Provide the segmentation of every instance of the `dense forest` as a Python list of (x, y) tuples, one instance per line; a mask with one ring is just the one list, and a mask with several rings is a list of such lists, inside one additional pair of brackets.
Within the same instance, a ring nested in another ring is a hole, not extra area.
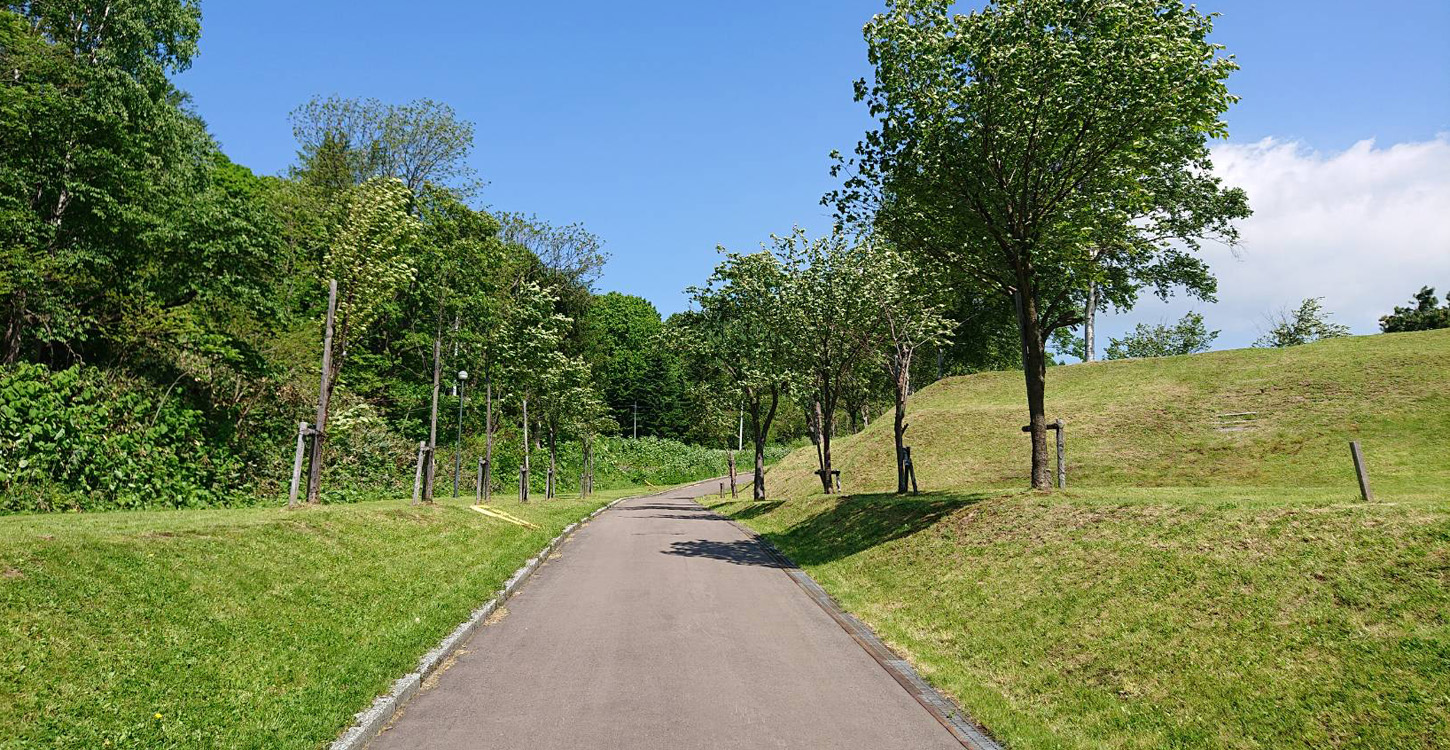
[[(442, 103), (316, 98), (293, 111), (297, 161), (284, 175), (259, 175), (227, 158), (170, 77), (190, 64), (201, 32), (199, 5), (181, 0), (155, 3), (7, 3), (0, 12), (0, 299), (4, 300), (0, 363), (0, 482), (6, 510), (216, 505), (265, 501), (285, 493), (299, 421), (314, 421), (330, 280), (338, 284), (325, 465), (325, 497), (333, 501), (402, 490), (410, 483), (416, 444), (433, 436), (440, 480), (452, 467), (460, 435), (464, 465), (491, 449), (493, 484), (507, 487), (522, 457), (524, 399), (530, 399), (531, 441), (559, 464), (562, 485), (578, 481), (583, 439), (602, 434), (598, 471), (621, 481), (679, 481), (668, 471), (652, 476), (637, 467), (689, 463), (693, 444), (719, 449), (738, 439), (735, 426), (692, 418), (698, 407), (658, 311), (645, 299), (595, 290), (608, 256), (602, 240), (583, 228), (490, 209), (470, 162), (475, 129)], [(636, 446), (607, 437), (639, 435)]]

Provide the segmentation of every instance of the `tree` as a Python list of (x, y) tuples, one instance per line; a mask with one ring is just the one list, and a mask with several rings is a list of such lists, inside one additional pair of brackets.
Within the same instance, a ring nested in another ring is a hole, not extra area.
[(299, 171), (321, 184), (333, 187), (364, 182), (377, 177), (397, 177), (410, 191), (418, 192), (428, 182), (466, 196), (476, 188), (467, 159), (474, 143), (474, 124), (459, 119), (452, 107), (423, 98), (404, 105), (385, 104), (377, 100), (318, 96), (293, 111), (290, 117), (299, 146)]
[(679, 413), (683, 387), (679, 365), (675, 352), (663, 343), (663, 323), (654, 305), (641, 297), (611, 292), (591, 299), (584, 320), (584, 355), (592, 369), (598, 389), (616, 423), (625, 429), (630, 428), (634, 405), (639, 404), (639, 424), (642, 434), (679, 438), (684, 417)]
[(857, 82), (857, 94), (880, 123), (858, 146), (856, 158), (837, 167), (851, 172), (842, 189), (828, 195), (843, 223), (871, 224), (902, 249), (961, 269), (969, 284), (1011, 301), (1018, 322), (1032, 438), (1032, 485), (1039, 490), (1050, 488), (1045, 411), (1046, 343), (1054, 330), (1082, 323), (1090, 288), (1103, 303), (1127, 309), (1145, 286), (1165, 297), (1178, 285), (1202, 299), (1212, 299), (1216, 285), (1205, 263), (1194, 255), (1203, 237), (1236, 243), (1233, 221), (1249, 213), (1243, 191), (1225, 188), (1213, 175), (1207, 139), (1227, 135), (1222, 116), (1233, 101), (1225, 82), (1237, 65), (1208, 39), (1213, 20), (1176, 0), (998, 0), (969, 15), (950, 15), (951, 0), (889, 0), (886, 12), (865, 27), (875, 83)]
[[(432, 307), (433, 386), (431, 400), (429, 434), (429, 461), (422, 492), (424, 501), (433, 500), (437, 457), (437, 426), (444, 340), (450, 338), (452, 360), (458, 369), (467, 370), (477, 350), (485, 344), (497, 316), (497, 270), (502, 262), (502, 245), (497, 241), (498, 224), (489, 214), (469, 208), (450, 191), (437, 188), (430, 183), (425, 185), (419, 196), (417, 211), (421, 218), (423, 247), (417, 289), (425, 308)], [(492, 389), (486, 368), (474, 368), (485, 371), (485, 389)]]
[(898, 473), (898, 493), (908, 492), (905, 443), (907, 400), (911, 392), (911, 375), (913, 359), (921, 347), (945, 343), (953, 324), (946, 316), (941, 293), (934, 283), (941, 275), (922, 268), (883, 241), (871, 244), (869, 300), (885, 327), (883, 364), (892, 384), (894, 399), (894, 423), (893, 432)]
[(1265, 348), (1281, 348), (1310, 343), (1324, 339), (1350, 336), (1350, 328), (1330, 321), (1331, 314), (1322, 309), (1323, 297), (1305, 299), (1296, 310), (1283, 309), (1269, 316), (1270, 327), (1253, 346)]
[(537, 400), (549, 388), (557, 373), (570, 365), (570, 360), (559, 348), (570, 320), (554, 311), (555, 295), (531, 281), (522, 281), (508, 312), (508, 324), (503, 331), (497, 346), (500, 375), (519, 399), (523, 431), (522, 490), (521, 501), (527, 501), (530, 468), (529, 419), (528, 407), (531, 399)]
[(576, 284), (587, 290), (598, 280), (609, 257), (603, 246), (602, 240), (578, 223), (557, 227), (532, 216), (502, 212), (496, 215), (501, 224), (501, 235), (504, 241), (524, 247), (537, 256), (544, 266), (561, 274), (571, 283)]
[(795, 362), (791, 365), (808, 385), (802, 392), (807, 415), (811, 415), (818, 451), (819, 476), (826, 494), (834, 493), (831, 446), (836, 412), (843, 391), (852, 384), (857, 365), (870, 364), (882, 331), (880, 308), (872, 303), (873, 284), (870, 247), (838, 231), (812, 241), (798, 228), (789, 235), (774, 238), (774, 253), (782, 259), (787, 280), (783, 293), (788, 317), (786, 335), (791, 339)]
[[(751, 255), (728, 253), (704, 286), (689, 288), (694, 309), (678, 315), (676, 346), (692, 359), (698, 371), (717, 372), (726, 400), (743, 408), (755, 449), (753, 498), (758, 501), (765, 501), (764, 452), (766, 440), (782, 399), (788, 395), (794, 379), (791, 372), (794, 357), (790, 332), (791, 316), (787, 306), (786, 289), (789, 280), (779, 259), (767, 249)], [(714, 381), (715, 377), (705, 376), (705, 382)]]
[(1414, 297), (1414, 307), (1395, 307), (1392, 314), (1381, 317), (1380, 324), (1382, 332), (1389, 333), (1430, 330), (1450, 328), (1450, 294), (1447, 294), (1445, 307), (1437, 306), (1434, 288), (1426, 286), (1422, 288)]
[(1134, 330), (1120, 339), (1112, 338), (1106, 352), (1108, 360), (1135, 358), (1163, 357), (1190, 354), (1207, 351), (1218, 336), (1220, 331), (1207, 331), (1200, 313), (1190, 312), (1172, 326), (1161, 323), (1154, 325), (1140, 323), (1135, 326)]
[[(416, 270), (405, 252), (417, 239), (421, 224), (410, 212), (412, 195), (399, 179), (375, 178), (348, 191), (339, 224), (335, 227), (321, 269), (323, 278), (336, 280), (339, 288), (336, 333), (330, 372), (323, 373), (327, 393), (321, 400), (328, 405), (349, 356), (349, 345), (374, 322), (387, 302), (414, 278)], [(316, 426), (309, 503), (320, 501), (320, 481), (325, 452), (327, 410), (322, 409)]]

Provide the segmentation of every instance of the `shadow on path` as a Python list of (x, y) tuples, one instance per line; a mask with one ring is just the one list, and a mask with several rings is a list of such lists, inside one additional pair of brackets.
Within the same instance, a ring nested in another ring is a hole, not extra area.
[(729, 541), (695, 540), (673, 542), (669, 550), (665, 550), (664, 554), (689, 557), (713, 559), (740, 565), (780, 568), (784, 567), (764, 547), (753, 539)]

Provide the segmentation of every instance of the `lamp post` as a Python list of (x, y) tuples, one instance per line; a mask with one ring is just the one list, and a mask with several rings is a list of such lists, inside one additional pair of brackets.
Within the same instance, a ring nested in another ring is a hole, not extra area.
[(464, 386), (468, 378), (468, 371), (460, 370), (457, 374), (458, 385), (459, 411), (457, 430), (458, 439), (456, 448), (455, 465), (455, 473), (453, 495), (455, 499), (459, 497), (459, 491), (461, 468), (462, 444), (463, 411), (464, 403)]

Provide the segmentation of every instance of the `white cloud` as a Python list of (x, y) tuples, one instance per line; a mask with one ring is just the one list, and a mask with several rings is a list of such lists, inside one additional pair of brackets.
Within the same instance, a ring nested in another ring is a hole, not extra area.
[(1099, 339), (1105, 347), (1108, 335), (1119, 335), (1137, 322), (1175, 318), (1188, 308), (1202, 310), (1210, 327), (1223, 331), (1216, 347), (1245, 346), (1257, 337), (1266, 313), (1312, 296), (1324, 296), (1324, 307), (1359, 334), (1378, 331), (1378, 317), (1407, 302), (1422, 285), (1435, 286), (1441, 296), (1450, 291), (1450, 133), (1433, 140), (1381, 148), (1366, 140), (1340, 153), (1324, 154), (1297, 143), (1269, 139), (1253, 144), (1228, 144), (1214, 149), (1215, 168), (1228, 184), (1246, 189), (1254, 216), (1240, 224), (1242, 239), (1237, 258), (1225, 248), (1205, 246), (1205, 254), (1219, 280), (1218, 305), (1178, 299), (1166, 305), (1145, 298), (1131, 314), (1104, 316)]

